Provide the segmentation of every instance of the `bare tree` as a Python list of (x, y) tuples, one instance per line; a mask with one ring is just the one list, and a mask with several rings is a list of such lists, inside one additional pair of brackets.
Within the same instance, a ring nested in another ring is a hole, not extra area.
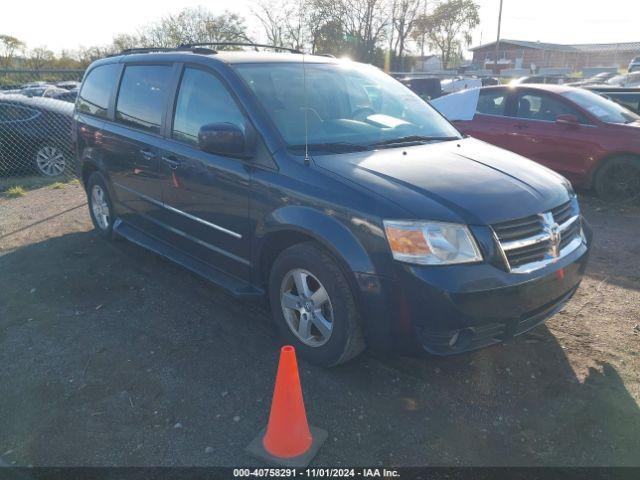
[(25, 47), (24, 43), (15, 37), (8, 35), (0, 34), (0, 67), (5, 69), (11, 67), (13, 63), (15, 57), (17, 53)]
[(391, 40), (390, 45), (394, 54), (399, 60), (399, 68), (404, 71), (404, 56), (406, 49), (408, 40), (410, 39), (420, 14), (424, 7), (424, 0), (392, 0), (392, 19)]
[(463, 46), (471, 43), (471, 32), (479, 23), (479, 7), (471, 0), (448, 0), (437, 5), (432, 13), (422, 16), (417, 20), (418, 28), (414, 31), (414, 35), (418, 36), (425, 32), (429, 43), (431, 47), (438, 50), (441, 56), (444, 68), (450, 67), (454, 59), (458, 59)]
[(278, 1), (258, 0), (252, 10), (253, 15), (258, 19), (261, 24), (268, 43), (271, 45), (282, 47), (286, 46), (286, 29), (285, 22), (286, 14), (285, 1)]
[(261, 24), (266, 37), (269, 44), (276, 46), (304, 50), (310, 39), (309, 2), (306, 0), (277, 0), (273, 1), (265, 0), (256, 0), (255, 6), (252, 10), (253, 15), (258, 19)]
[(45, 47), (41, 46), (30, 50), (27, 56), (27, 65), (31, 68), (35, 70), (39, 70), (50, 64), (54, 60), (55, 56), (53, 52)]
[(347, 46), (348, 52), (358, 60), (369, 62), (376, 61), (382, 43), (385, 39), (390, 20), (386, 7), (388, 6), (386, 0), (314, 0), (313, 5), (317, 16), (324, 18), (323, 25), (332, 25), (334, 30), (342, 32), (343, 38), (337, 40), (342, 41)]
[(141, 43), (147, 46), (164, 47), (173, 47), (187, 43), (224, 42), (245, 42), (249, 41), (246, 31), (246, 26), (242, 17), (235, 13), (226, 11), (222, 14), (216, 15), (201, 6), (197, 8), (186, 8), (177, 14), (165, 17), (155, 24), (142, 29), (140, 33)]
[(140, 47), (145, 46), (143, 40), (140, 36), (136, 35), (126, 34), (117, 34), (113, 39), (112, 43), (111, 48), (107, 48), (115, 53), (128, 49), (136, 48)]

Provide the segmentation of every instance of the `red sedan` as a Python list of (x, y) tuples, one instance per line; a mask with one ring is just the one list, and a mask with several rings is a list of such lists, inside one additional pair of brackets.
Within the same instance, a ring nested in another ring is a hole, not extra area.
[[(448, 109), (433, 102), (462, 132), (532, 159), (564, 175), (576, 185), (588, 188), (593, 187), (601, 198), (611, 201), (629, 201), (640, 198), (640, 116), (592, 92), (577, 88), (555, 85), (489, 86), (481, 89), (447, 96), (437, 100), (457, 107)], [(459, 110), (465, 95), (478, 104), (471, 120), (459, 120), (449, 112)]]

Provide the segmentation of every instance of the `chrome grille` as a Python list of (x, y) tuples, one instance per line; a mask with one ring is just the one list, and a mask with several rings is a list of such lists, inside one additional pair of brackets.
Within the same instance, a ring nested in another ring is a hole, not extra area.
[(492, 225), (498, 245), (502, 253), (507, 269), (515, 273), (526, 273), (543, 267), (572, 251), (581, 244), (581, 236), (578, 205), (576, 201), (569, 201), (543, 213)]

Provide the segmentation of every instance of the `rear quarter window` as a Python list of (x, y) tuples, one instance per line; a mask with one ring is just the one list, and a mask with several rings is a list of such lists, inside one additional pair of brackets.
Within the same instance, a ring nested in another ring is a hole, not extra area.
[(82, 86), (78, 99), (78, 104), (77, 108), (79, 112), (102, 118), (107, 118), (108, 107), (110, 98), (119, 70), (119, 64), (108, 64), (94, 68), (87, 76)]

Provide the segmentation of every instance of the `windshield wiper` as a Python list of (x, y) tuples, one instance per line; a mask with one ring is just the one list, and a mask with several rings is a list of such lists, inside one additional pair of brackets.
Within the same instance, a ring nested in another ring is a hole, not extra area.
[[(326, 142), (324, 143), (311, 143), (307, 145), (308, 150), (325, 151), (336, 153), (355, 152), (369, 150), (368, 146), (364, 145), (345, 142)], [(296, 145), (288, 145), (287, 148), (294, 150), (305, 150), (305, 144), (298, 144)]]
[(459, 137), (451, 136), (431, 136), (411, 135), (397, 138), (380, 141), (372, 144), (369, 146), (388, 146), (404, 144), (417, 144), (426, 142), (437, 141), (444, 141), (459, 140)]

